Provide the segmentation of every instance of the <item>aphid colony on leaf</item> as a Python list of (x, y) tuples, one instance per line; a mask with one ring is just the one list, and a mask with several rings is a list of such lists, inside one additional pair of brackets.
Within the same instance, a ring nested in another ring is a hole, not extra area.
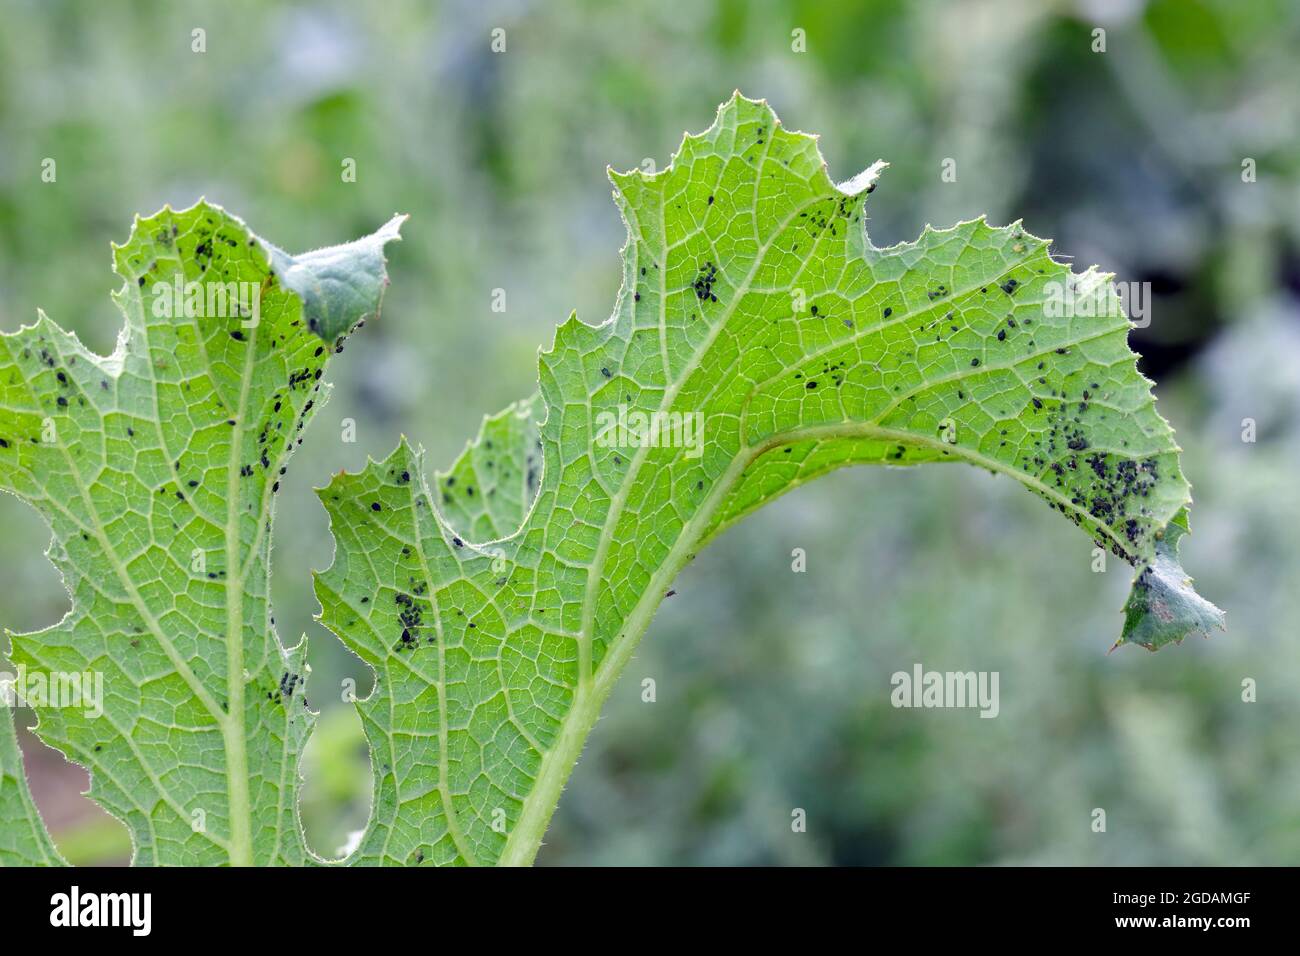
[[(1152, 406), (1127, 352), (1062, 322), (1034, 325), (1046, 253), (1016, 229), (968, 223), (887, 249), (870, 248), (859, 225), (863, 188), (850, 197), (830, 181), (812, 138), (782, 130), (767, 106), (737, 96), (721, 109), (715, 136), (691, 139), (692, 160), (654, 175), (662, 190), (625, 190), (626, 213), (642, 202), (660, 204), (627, 222), (658, 222), (669, 236), (691, 236), (657, 250), (661, 263), (628, 261), (629, 276), (652, 267), (698, 301), (689, 320), (627, 331), (625, 298), (602, 327), (564, 323), (541, 360), (540, 399), (525, 406), (536, 428), (471, 462), (478, 444), (430, 487), (415, 475), (409, 445), (354, 477), (341, 472), (322, 495), (337, 546), (335, 562), (316, 578), (323, 620), (353, 650), (380, 665), (363, 720), (376, 756), (375, 820), (353, 861), (419, 860), (434, 845), (440, 860), (529, 862), (603, 695), (627, 660), (679, 571), (724, 523), (835, 465), (864, 462), (918, 463), (953, 456), (1012, 475), (1088, 531), (1140, 562), (1169, 528), (1186, 492), (1171, 439)], [(187, 852), (218, 862), (249, 863), (261, 835), (295, 837), (281, 822), (295, 801), (301, 658), (246, 621), (270, 618), (263, 587), (242, 588), (245, 545), (231, 520), (226, 537), (225, 602), (191, 603), (231, 656), (190, 679), (208, 738), (179, 735), (158, 779), (191, 766), (227, 779), (231, 825), (212, 848), (155, 793), (132, 794), (160, 812), (147, 823), (177, 825)], [(228, 409), (203, 391), (188, 323), (170, 322), (175, 349), (158, 349), (153, 362), (183, 383), (166, 397), (182, 402), (210, 453), (228, 451), (250, 491), (288, 455), (314, 405), (338, 316), (320, 303), (296, 311), (289, 292), (276, 286), (259, 327), (213, 323), (203, 341), (252, 375), (253, 404)], [(675, 445), (627, 457), (595, 450), (592, 398), (635, 404), (714, 416), (720, 436), (698, 464)], [(138, 240), (135, 276), (177, 259), (226, 282), (248, 278), (233, 268), (228, 229), (193, 221), (185, 232)], [(202, 487), (203, 464), (188, 448), (165, 451), (146, 488), (161, 487), (166, 521), (183, 509), (169, 499), (197, 486), (200, 500), (222, 492)], [(35, 382), (37, 413), (62, 398), (82, 417), (76, 374), (29, 355), (18, 371)], [(176, 594), (150, 581), (135, 639), (162, 644), (158, 620), (174, 621)], [(791, 288), (771, 279), (796, 267), (809, 277), (812, 321), (789, 307)], [(481, 522), (493, 485), (508, 476), (507, 508)], [(1152, 604), (1165, 579), (1142, 568), (1135, 591)], [(500, 793), (511, 801), (509, 834), (487, 823)], [(384, 278), (372, 248), (361, 249), (360, 281)], [(468, 528), (434, 513), (438, 501), (476, 524)], [(269, 524), (258, 514), (259, 548), (255, 561), (269, 553)], [(258, 726), (245, 726), (244, 690), (260, 709)], [(142, 415), (131, 419), (145, 439), (162, 425)], [(267, 244), (287, 283), (298, 273)], [(246, 773), (245, 747), (255, 747), (263, 764)], [(756, 244), (732, 231), (740, 221), (758, 232)], [(8, 445), (0, 449), (0, 478), (10, 475)], [(473, 776), (472, 788), (449, 782), (450, 774)], [(68, 534), (69, 553), (91, 545)], [(119, 762), (133, 759), (126, 746), (112, 748)], [(395, 238), (391, 224), (369, 243)], [(267, 799), (250, 800), (250, 778)], [(1108, 422), (1115, 406), (1136, 410)], [(174, 695), (154, 707), (176, 711)]]

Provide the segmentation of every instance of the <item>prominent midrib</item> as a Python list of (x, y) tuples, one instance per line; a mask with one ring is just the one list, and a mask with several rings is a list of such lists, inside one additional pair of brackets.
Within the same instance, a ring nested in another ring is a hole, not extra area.
[[(613, 534), (631, 488), (649, 451), (644, 445), (638, 448), (605, 516), (600, 539), (587, 580), (579, 640), (579, 681), (570, 710), (563, 720), (556, 744), (543, 755), (540, 771), (524, 801), (524, 809), (498, 861), (499, 865), (528, 865), (534, 858), (559, 796), (610, 687), (595, 689), (590, 665), (595, 619), (595, 602)], [(793, 208), (762, 243), (749, 270), (719, 317), (674, 381), (669, 383), (659, 404), (660, 411), (670, 408), (684, 385), (731, 318), (764, 263), (769, 250), (801, 213), (834, 195), (830, 192), (821, 194)], [(805, 262), (811, 259), (825, 234), (824, 230), (811, 245)], [(767, 153), (766, 149), (756, 169), (756, 195)], [(725, 478), (713, 487), (706, 501), (711, 501), (722, 486), (731, 484)], [(666, 296), (660, 296), (660, 310), (666, 309)], [(596, 672), (604, 672), (606, 661), (602, 661)], [(633, 241), (634, 255), (640, 256)], [(646, 594), (655, 593), (653, 586)], [(636, 275), (635, 262), (631, 274)]]
[(526, 800), (524, 812), (512, 833), (498, 862), (506, 866), (529, 865), (533, 861), (562, 789), (616, 679), (648, 625), (669, 583), (694, 550), (695, 540), (708, 524), (741, 473), (754, 457), (743, 453), (733, 459), (727, 470), (713, 486), (700, 507), (684, 526), (668, 556), (661, 564), (599, 666), (593, 681), (580, 686), (569, 712), (564, 718), (556, 744), (544, 757), (542, 767)]
[[(1009, 476), (1074, 513), (1087, 517), (1087, 513), (1044, 482), (973, 450), (912, 433), (861, 422), (846, 423), (798, 428), (772, 435), (756, 446), (745, 446), (710, 491), (705, 500), (683, 527), (673, 546), (652, 577), (597, 670), (591, 685), (581, 688), (563, 722), (557, 744), (546, 756), (520, 821), (499, 861), (503, 865), (527, 865), (533, 861), (562, 789), (608, 695), (645, 632), (670, 583), (705, 542), (702, 536), (746, 468), (770, 449), (798, 441), (843, 438), (869, 438), (884, 439), (948, 451), (955, 458)], [(1122, 544), (1110, 528), (1102, 524), (1103, 533)]]
[[(605, 700), (653, 616), (666, 589), (701, 543), (700, 538), (745, 468), (767, 450), (778, 445), (805, 439), (844, 437), (875, 437), (944, 450), (961, 460), (1009, 476), (1082, 518), (1090, 518), (1086, 511), (1037, 478), (970, 450), (904, 431), (884, 428), (875, 423), (850, 422), (795, 429), (772, 436), (757, 446), (745, 446), (682, 529), (676, 541), (590, 679), (583, 669), (570, 711), (565, 717), (555, 746), (546, 753), (520, 818), (499, 861), (503, 865), (524, 865), (532, 861), (562, 789)], [(635, 478), (649, 451), (643, 446), (637, 450), (607, 514), (587, 585), (581, 637), (589, 649), (594, 637), (594, 603), (616, 526)], [(771, 246), (804, 207), (799, 207), (781, 224), (763, 246), (724, 314), (678, 376), (665, 391), (659, 408), (669, 408), (749, 287)], [(1112, 529), (1099, 522), (1102, 533), (1123, 549), (1123, 543)], [(905, 321), (929, 309), (911, 310), (897, 321)], [(1024, 262), (1007, 265), (1001, 275), (1018, 267)], [(1117, 331), (1109, 328), (1094, 338)], [(855, 339), (878, 329), (862, 331)], [(811, 205), (827, 197), (819, 196)]]
[[(641, 599), (626, 619), (622, 633), (612, 642), (608, 653), (598, 669), (594, 686), (596, 699), (604, 701), (646, 628), (666, 589), (690, 557), (705, 543), (700, 536), (709, 526), (717, 510), (746, 468), (771, 449), (800, 441), (863, 438), (883, 439), (950, 452), (954, 458), (1010, 477), (1070, 511), (1089, 518), (1086, 510), (1072, 503), (1066, 496), (1034, 477), (968, 448), (947, 444), (935, 438), (861, 422), (844, 423), (795, 428), (769, 437), (758, 445), (745, 447), (734, 459), (701, 506), (684, 526), (673, 547), (652, 578)], [(1122, 545), (1114, 531), (1104, 524), (1100, 526), (1106, 535)]]
[[(579, 645), (579, 691), (591, 682), (591, 648), (594, 641), (595, 605), (614, 531), (626, 505), (628, 494), (649, 452), (648, 446), (643, 445), (635, 452), (606, 514), (596, 552), (587, 578)], [(737, 287), (724, 310), (675, 380), (667, 383), (659, 405), (659, 412), (671, 408), (680, 391), (730, 320), (743, 297), (747, 294), (771, 247), (800, 213), (829, 198), (829, 194), (820, 194), (815, 198), (796, 207), (777, 226), (755, 255), (753, 265)], [(810, 248), (809, 259), (821, 239), (820, 235)], [(660, 310), (666, 310), (666, 296), (661, 296)], [(758, 166), (759, 174), (766, 157), (766, 151)], [(634, 256), (640, 256), (633, 241)], [(634, 261), (633, 276), (637, 272)]]
[(225, 528), (227, 619), (227, 718), (222, 727), (226, 761), (228, 808), (231, 832), (229, 854), (233, 866), (251, 866), (253, 862), (244, 711), (245, 695), (244, 674), (243, 579), (239, 535), (239, 465), (246, 422), (245, 417), (252, 381), (257, 339), (261, 327), (259, 322), (252, 327), (245, 349), (245, 359), (227, 469), (227, 515)]

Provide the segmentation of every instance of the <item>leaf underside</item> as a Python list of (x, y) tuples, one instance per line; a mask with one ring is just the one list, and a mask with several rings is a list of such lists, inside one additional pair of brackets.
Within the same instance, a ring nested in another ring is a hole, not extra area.
[[(762, 504), (820, 475), (847, 465), (962, 461), (1013, 477), (1138, 571), (1121, 639), (1154, 649), (1223, 624), (1221, 612), (1195, 595), (1175, 556), (1190, 500), (1173, 437), (1127, 344), (1128, 325), (1109, 277), (1092, 270), (1075, 275), (1018, 224), (995, 228), (980, 218), (882, 250), (867, 241), (864, 209), (880, 165), (839, 188), (831, 182), (813, 137), (784, 130), (768, 105), (735, 95), (704, 134), (686, 137), (671, 166), (655, 174), (610, 174), (628, 233), (620, 292), (610, 319), (596, 328), (569, 317), (539, 361), (540, 393), (493, 417), (450, 469), (427, 481), (421, 454), (403, 441), (387, 459), (336, 477), (321, 493), (337, 544), (334, 564), (316, 577), (323, 622), (376, 671), (375, 691), (358, 705), (371, 747), (377, 788), (374, 811), (352, 863), (529, 863), (602, 702), (680, 568), (721, 530)], [(638, 439), (609, 424), (653, 415), (677, 441)], [(1049, 309), (1051, 295), (1066, 290), (1090, 309)], [(691, 447), (685, 428), (692, 415), (702, 422), (702, 442)]]
[[(376, 805), (350, 863), (528, 863), (599, 708), (680, 567), (724, 528), (767, 501), (843, 465), (963, 461), (1014, 477), (1138, 569), (1120, 641), (1156, 648), (1222, 624), (1222, 613), (1195, 594), (1176, 560), (1189, 498), (1173, 439), (1126, 344), (1127, 324), (1105, 275), (1073, 275), (1020, 227), (967, 222), (885, 250), (870, 246), (862, 220), (879, 165), (840, 188), (830, 182), (813, 138), (784, 130), (766, 105), (734, 96), (705, 134), (687, 137), (672, 165), (656, 175), (612, 174), (629, 237), (615, 313), (599, 328), (569, 318), (540, 360), (540, 393), (492, 417), (451, 469), (426, 481), (421, 455), (408, 445), (321, 490), (337, 543), (334, 565), (316, 577), (323, 621), (376, 670), (375, 692), (358, 706), (373, 750)], [(315, 863), (297, 820), (298, 759), (314, 718), (302, 696), (303, 648), (280, 645), (267, 602), (273, 493), (294, 445), (327, 392), (320, 374), (349, 331), (377, 310), (385, 283), (383, 245), (397, 236), (400, 217), (366, 240), (291, 258), (217, 208), (203, 203), (142, 220), (114, 256), (126, 328), (112, 357), (94, 356), (47, 318), (0, 339), (0, 486), (35, 505), (55, 532), (49, 553), (73, 596), (69, 616), (41, 633), (12, 635), (14, 664), (34, 672), (105, 674), (104, 715), (40, 706), (40, 737), (92, 771), (91, 797), (129, 825), (137, 863)], [(0, 863), (61, 863), (29, 797), (8, 712), (0, 720)], [(151, 290), (215, 280), (259, 289), (260, 323), (235, 310), (161, 317), (149, 308)], [(1079, 314), (1044, 307), (1053, 284), (1110, 307)], [(638, 414), (664, 426), (660, 438), (637, 439)]]
[[(273, 499), (294, 447), (329, 391), (321, 374), (353, 328), (377, 311), (385, 284), (383, 245), (398, 236), (399, 216), (366, 240), (292, 257), (253, 235), (244, 224), (217, 207), (204, 203), (137, 221), (127, 244), (113, 247), (114, 269), (125, 282), (114, 298), (126, 321), (113, 355), (98, 357), (47, 317), (0, 338), (0, 486), (36, 507), (54, 531), (49, 553), (73, 600), (66, 618), (41, 632), (12, 635), (11, 661), (29, 674), (103, 674), (103, 715), (86, 706), (36, 706), (39, 737), (91, 772), (90, 796), (129, 828), (137, 864), (300, 864), (311, 860), (297, 818), (298, 762), (314, 719), (303, 696), (304, 646), (286, 649), (276, 636), (268, 595)], [(7, 713), (0, 722), (0, 861), (29, 861), (52, 849), (32, 813)]]
[(0, 866), (36, 866), (61, 865), (63, 861), (48, 834), (38, 811), (29, 793), (14, 729), (12, 708), (0, 704)]

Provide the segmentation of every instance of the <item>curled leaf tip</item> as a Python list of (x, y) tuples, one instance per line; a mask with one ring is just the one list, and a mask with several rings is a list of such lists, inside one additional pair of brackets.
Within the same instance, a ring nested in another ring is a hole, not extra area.
[(1153, 561), (1137, 572), (1124, 610), (1125, 621), (1121, 637), (1112, 648), (1128, 643), (1135, 644), (1153, 652), (1169, 644), (1180, 644), (1187, 636), (1197, 634), (1209, 638), (1213, 629), (1226, 630), (1224, 612), (1195, 592), (1191, 578), (1183, 569), (1178, 558), (1179, 539), (1187, 532), (1175, 519), (1158, 538)]

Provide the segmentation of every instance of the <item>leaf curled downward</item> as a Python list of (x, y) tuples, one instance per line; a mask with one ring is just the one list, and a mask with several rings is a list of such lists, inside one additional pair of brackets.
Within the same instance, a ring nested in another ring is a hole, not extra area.
[[(882, 250), (866, 239), (865, 206), (882, 163), (838, 188), (831, 182), (813, 137), (785, 130), (767, 105), (735, 95), (704, 134), (687, 136), (670, 166), (657, 173), (610, 174), (627, 228), (622, 287), (609, 320), (594, 328), (570, 316), (539, 360), (540, 394), (492, 419), (452, 468), (427, 482), (420, 454), (403, 441), (387, 459), (334, 479), (321, 493), (337, 543), (334, 564), (316, 577), (323, 622), (377, 671), (375, 690), (359, 707), (373, 753), (378, 796), (353, 863), (529, 863), (551, 814), (601, 704), (680, 568), (719, 531), (767, 501), (840, 466), (962, 461), (1013, 477), (1115, 554), (1164, 576), (1170, 524), (1190, 501), (1173, 438), (1127, 345), (1128, 324), (1108, 277), (1091, 270), (1075, 275), (1017, 223), (997, 228), (979, 218)], [(1162, 606), (1133, 607), (1128, 632), (1146, 638), (1142, 620)], [(1103, 308), (1051, 308), (1052, 296), (1065, 293)], [(1198, 624), (1173, 613), (1158, 638)], [(626, 432), (619, 423), (659, 422)]]
[[(1019, 480), (1106, 548), (1144, 569), (1159, 588), (1174, 570), (1170, 525), (1190, 500), (1173, 438), (1127, 345), (1128, 324), (1108, 277), (1091, 270), (1075, 275), (1023, 228), (970, 221), (885, 249), (867, 242), (865, 208), (882, 163), (837, 188), (812, 137), (783, 129), (770, 107), (735, 95), (704, 134), (689, 135), (662, 173), (610, 173), (628, 232), (621, 289), (610, 319), (596, 327), (569, 317), (539, 360), (539, 395), (491, 419), (452, 467), (426, 482), (420, 455), (403, 441), (389, 457), (320, 490), (337, 544), (333, 565), (316, 576), (324, 623), (376, 670), (376, 690), (359, 707), (374, 756), (377, 804), (352, 862), (529, 862), (602, 702), (680, 568), (721, 529), (780, 494), (847, 464), (966, 462)], [(1205, 607), (1161, 598), (1132, 606), (1126, 632), (1157, 645), (1204, 623)], [(1101, 306), (1051, 308), (1053, 294)]]
[(140, 864), (301, 863), (311, 860), (297, 821), (298, 758), (314, 718), (303, 697), (304, 647), (283, 648), (275, 632), (269, 601), (272, 502), (294, 447), (329, 391), (321, 375), (356, 323), (377, 312), (385, 283), (383, 244), (398, 237), (399, 216), (370, 238), (293, 258), (259, 239), (221, 208), (202, 202), (184, 211), (165, 210), (136, 222), (129, 241), (113, 250), (114, 269), (125, 283), (113, 296), (127, 323), (111, 356), (97, 356), (43, 314), (34, 325), (0, 336), (0, 487), (35, 506), (54, 531), (49, 553), (73, 600), (65, 619), (40, 632), (12, 635), (12, 661), (30, 673), (103, 676), (102, 714), (82, 706), (38, 706), (41, 739), (91, 771), (90, 796), (128, 826)]
[(1169, 643), (1181, 643), (1186, 636), (1198, 633), (1208, 639), (1213, 629), (1224, 630), (1224, 613), (1194, 591), (1192, 581), (1178, 562), (1179, 539), (1187, 532), (1186, 513), (1184, 509), (1166, 528), (1162, 539), (1156, 543), (1154, 560), (1138, 570), (1124, 609), (1125, 619), (1122, 635), (1114, 647), (1130, 642), (1154, 652)]

